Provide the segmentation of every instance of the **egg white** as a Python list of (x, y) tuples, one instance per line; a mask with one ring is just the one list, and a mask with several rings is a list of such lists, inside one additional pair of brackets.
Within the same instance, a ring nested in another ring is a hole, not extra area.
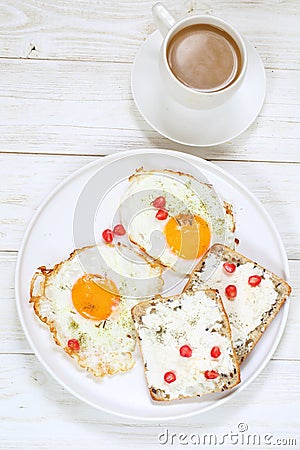
[[(135, 362), (132, 354), (136, 344), (136, 335), (130, 309), (140, 301), (154, 296), (161, 290), (163, 282), (161, 276), (161, 268), (150, 265), (143, 257), (124, 245), (103, 245), (87, 247), (74, 251), (68, 259), (48, 270), (43, 267), (36, 272), (32, 280), (30, 301), (34, 303), (34, 309), (39, 318), (49, 326), (56, 343), (77, 360), (78, 364), (98, 377), (102, 377), (131, 369)], [(97, 321), (85, 318), (79, 314), (73, 305), (71, 292), (74, 283), (86, 273), (95, 274), (106, 277), (114, 282), (120, 295), (119, 305), (109, 318), (103, 321)], [(77, 339), (80, 345), (79, 351), (71, 351), (68, 347), (69, 339)]]
[[(121, 220), (127, 231), (129, 239), (150, 256), (159, 261), (162, 265), (170, 268), (183, 275), (190, 273), (199, 260), (186, 260), (174, 253), (168, 245), (163, 231), (170, 217), (180, 214), (189, 214), (198, 215), (207, 222), (211, 231), (211, 245), (216, 242), (223, 243), (232, 241), (231, 224), (222, 202), (211, 185), (199, 181), (190, 175), (168, 170), (160, 171), (149, 171), (139, 170), (130, 177), (130, 185), (122, 197), (120, 205), (120, 212)], [(152, 206), (153, 200), (160, 196), (164, 196), (166, 200), (166, 205), (169, 215), (164, 221), (156, 218), (157, 209)]]

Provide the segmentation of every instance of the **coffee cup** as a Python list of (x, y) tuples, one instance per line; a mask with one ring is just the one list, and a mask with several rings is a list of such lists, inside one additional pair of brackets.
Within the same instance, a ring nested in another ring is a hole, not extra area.
[(213, 108), (219, 106), (228, 100), (240, 87), (244, 79), (247, 66), (247, 51), (242, 37), (232, 25), (217, 17), (206, 15), (195, 15), (176, 21), (162, 3), (158, 2), (152, 8), (153, 17), (156, 24), (163, 37), (160, 53), (160, 72), (164, 86), (173, 98), (188, 108), (201, 109)]

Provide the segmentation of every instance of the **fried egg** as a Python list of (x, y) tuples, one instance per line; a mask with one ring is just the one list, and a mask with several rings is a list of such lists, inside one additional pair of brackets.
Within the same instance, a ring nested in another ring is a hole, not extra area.
[(61, 347), (72, 357), (76, 359), (79, 365), (99, 377), (127, 371), (133, 367), (135, 361), (132, 354), (136, 344), (136, 335), (130, 311), (132, 307), (140, 301), (152, 297), (161, 291), (163, 283), (160, 267), (150, 264), (144, 257), (125, 245), (102, 244), (97, 246), (87, 247), (74, 251), (67, 260), (55, 265), (53, 269), (39, 268), (33, 277), (31, 284), (30, 300), (34, 305), (35, 312), (40, 319), (48, 325), (55, 341)]
[(130, 184), (121, 200), (120, 207), (120, 214), (122, 222), (127, 230), (129, 240), (164, 266), (170, 268), (183, 275), (189, 274), (198, 261), (213, 243), (220, 242), (222, 243), (232, 241), (231, 221), (222, 202), (211, 185), (197, 180), (193, 176), (186, 174), (169, 170), (157, 171), (147, 171), (140, 169), (129, 178)]

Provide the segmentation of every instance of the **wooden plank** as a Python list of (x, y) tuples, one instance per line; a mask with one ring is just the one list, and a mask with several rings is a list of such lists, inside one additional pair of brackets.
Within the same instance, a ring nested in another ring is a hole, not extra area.
[(1, 160), (2, 164), (0, 170), (0, 249), (9, 250), (17, 250), (19, 246), (26, 227), (38, 205), (49, 192), (61, 181), (67, 176), (95, 158), (85, 157), (66, 157), (56, 156), (52, 157), (47, 155), (42, 156), (22, 155), (2, 155)]
[[(17, 253), (4, 252), (0, 253), (0, 270), (2, 282), (0, 286), (0, 301), (3, 306), (0, 316), (0, 353), (33, 353), (23, 333), (18, 317), (15, 303), (14, 284), (14, 275)], [(290, 282), (293, 288), (293, 291), (290, 300), (290, 310), (287, 325), (281, 342), (274, 356), (274, 359), (288, 360), (291, 359), (300, 360), (300, 347), (292, 344), (300, 341), (300, 330), (298, 324), (298, 319), (300, 312), (300, 304), (299, 300), (300, 294), (300, 281), (299, 277), (300, 267), (300, 260), (296, 261), (290, 261), (291, 277)]]
[[(0, 97), (30, 101), (56, 101), (63, 102), (67, 101), (76, 102), (91, 102), (128, 100), (132, 98), (130, 86), (130, 73), (132, 65), (127, 63), (101, 62), (103, 63), (91, 62), (80, 63), (76, 61), (25, 60), (1, 59), (0, 86)], [(284, 73), (282, 77), (287, 77)]]
[[(151, 7), (153, 2), (149, 0), (136, 2), (125, 0), (121, 2), (100, 2), (96, 0), (84, 1), (59, 0), (55, 2), (41, 2), (34, 0), (24, 2), (12, 0), (1, 5), (0, 18), (1, 22), (0, 47), (0, 56), (5, 57), (82, 60), (131, 62), (144, 39), (155, 29), (151, 15)], [(219, 1), (208, 0), (204, 4), (201, 0), (179, 1), (166, 0), (165, 3), (177, 18), (196, 13), (216, 15), (233, 23), (239, 30), (253, 42), (258, 49), (267, 67), (276, 68), (299, 68), (299, 41), (298, 24), (299, 4), (293, 0), (278, 2), (268, 0), (258, 3), (241, 0), (237, 9), (235, 0)]]
[[(289, 260), (290, 278), (289, 282), (292, 288), (292, 293), (289, 300), (290, 306), (286, 327), (283, 334), (282, 338), (278, 347), (274, 354), (273, 359), (286, 360), (300, 359), (300, 348), (297, 352), (297, 356), (295, 358), (295, 343), (298, 342), (298, 338), (296, 336), (297, 332), (296, 331), (299, 327), (297, 323), (300, 312), (300, 281), (299, 277), (300, 269), (300, 260)], [(300, 335), (300, 329), (299, 332)]]
[[(42, 155), (0, 154), (0, 225), (1, 229), (0, 238), (0, 250), (14, 250), (18, 249), (26, 227), (35, 210), (47, 194), (57, 183), (83, 165), (96, 159), (92, 157)], [(300, 164), (288, 164), (217, 161), (218, 165), (224, 168), (234, 175), (252, 191), (261, 200), (273, 219), (281, 235), (288, 254), (289, 258), (299, 258), (300, 250), (299, 208), (300, 204), (298, 192), (300, 169)]]
[(270, 215), (276, 225), (288, 254), (289, 258), (293, 258), (298, 259), (300, 254), (299, 248), (297, 244), (299, 241), (299, 233), (298, 235), (299, 223), (300, 199), (297, 193), (299, 189), (300, 165), (295, 164), (258, 163), (244, 162), (240, 163), (234, 162), (217, 162), (217, 165), (225, 169), (243, 183), (262, 203)]
[(3, 112), (0, 125), (0, 151), (8, 152), (70, 154), (103, 155), (130, 148), (169, 148), (199, 155), (207, 159), (254, 160), (268, 160), (292, 162), (300, 160), (300, 155), (298, 150), (300, 139), (300, 105), (298, 93), (300, 88), (300, 80), (296, 72), (291, 70), (268, 70), (267, 75), (268, 80), (266, 100), (260, 115), (249, 129), (239, 137), (223, 145), (210, 148), (188, 148), (175, 143), (161, 136), (148, 125), (138, 112), (131, 95), (130, 84), (131, 64), (124, 64), (87, 62), (82, 64), (71, 61), (20, 61), (4, 59), (0, 73), (0, 95)]
[(0, 271), (1, 275), (0, 294), (0, 300), (2, 307), (2, 313), (0, 316), (0, 353), (33, 353), (24, 335), (23, 330), (19, 321), (16, 307), (14, 287), (14, 277), (17, 253), (9, 252), (0, 253)]
[[(294, 438), (299, 440), (299, 413), (300, 395), (299, 362), (285, 361), (273, 361), (266, 367), (261, 375), (244, 391), (224, 405), (215, 410), (195, 417), (174, 422), (158, 423), (133, 422), (125, 419), (116, 418), (96, 410), (82, 403), (57, 384), (32, 355), (0, 355), (1, 402), (0, 406), (1, 422), (0, 437), (2, 450), (68, 449), (103, 449), (108, 448), (115, 450), (120, 449), (120, 440), (123, 449), (156, 449), (163, 445), (159, 444), (158, 436), (167, 429), (172, 433), (198, 434), (213, 433), (220, 437), (225, 433), (238, 433), (238, 424), (245, 423), (248, 427), (248, 434), (259, 433), (263, 436), (268, 433), (277, 438)], [(271, 447), (263, 444), (259, 448), (266, 449)], [(173, 444), (171, 448), (180, 448)], [(299, 447), (288, 446), (290, 449)], [(273, 397), (276, 392), (276, 401)]]
[[(2, 59), (0, 77), (0, 97), (22, 100), (48, 100), (80, 102), (84, 101), (89, 102), (132, 100), (130, 82), (132, 64), (128, 63), (106, 62), (99, 63), (95, 62), (86, 62), (81, 64), (77, 61), (27, 60)], [(266, 70), (268, 80), (267, 93), (264, 115), (278, 118), (286, 116), (291, 117), (295, 114), (293, 106), (299, 106), (300, 101), (297, 95), (300, 87), (300, 82), (297, 71), (286, 69)], [(289, 104), (291, 109), (286, 109)], [(276, 104), (277, 109), (273, 110)]]
[[(19, 1), (9, 0), (0, 4), (0, 96), (1, 108), (0, 131), (0, 250), (7, 250), (0, 253), (0, 299), (2, 306), (0, 317), (0, 450), (116, 449), (159, 449), (158, 435), (167, 428), (173, 433), (238, 433), (238, 423), (247, 423), (250, 433), (271, 434), (275, 437), (297, 438), (297, 447), (291, 444), (284, 447), (292, 449), (300, 446), (300, 358), (298, 325), (300, 284), (299, 177), (299, 87), (300, 48), (299, 21), (300, 3), (293, 0), (264, 1), (206, 0), (164, 1), (176, 17), (197, 13), (214, 14), (231, 21), (257, 48), (267, 69), (267, 97), (260, 116), (242, 136), (224, 145), (208, 149), (186, 148), (167, 140), (151, 129), (139, 114), (134, 104), (130, 89), (131, 64), (140, 45), (154, 29), (150, 12), (153, 0), (102, 2), (91, 0)], [(44, 369), (32, 353), (18, 321), (13, 289), (16, 253), (28, 222), (45, 195), (61, 180), (98, 156), (128, 148), (159, 147), (180, 150), (214, 160), (248, 186), (264, 204), (274, 220), (283, 238), (291, 260), (291, 283), (293, 287), (290, 313), (284, 335), (273, 359), (258, 378), (245, 391), (221, 408), (197, 417), (164, 424), (133, 423), (124, 419), (115, 419), (83, 404), (58, 385)], [(182, 448), (179, 442), (161, 447)], [(271, 446), (259, 445), (264, 450)]]

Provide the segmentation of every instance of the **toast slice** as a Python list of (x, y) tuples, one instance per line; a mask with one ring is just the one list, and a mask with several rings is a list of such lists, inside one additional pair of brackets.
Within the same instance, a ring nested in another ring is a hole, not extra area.
[[(234, 346), (239, 363), (242, 363), (255, 346), (266, 329), (275, 317), (291, 292), (291, 287), (283, 279), (234, 250), (219, 244), (214, 244), (198, 264), (185, 287), (184, 292), (192, 292), (196, 289), (205, 289), (210, 288), (219, 290), (230, 324)], [(227, 286), (232, 286), (236, 287), (236, 293), (230, 288), (226, 291)], [(224, 267), (224, 263), (232, 264), (228, 272), (228, 264)], [(233, 267), (234, 273), (229, 272)]]
[(240, 372), (231, 338), (231, 333), (227, 316), (224, 310), (220, 296), (215, 290), (197, 290), (193, 292), (187, 292), (167, 298), (158, 297), (153, 300), (140, 303), (132, 308), (132, 314), (144, 363), (145, 373), (151, 398), (158, 401), (166, 401), (201, 396), (205, 394), (222, 391), (232, 388), (240, 382)]

